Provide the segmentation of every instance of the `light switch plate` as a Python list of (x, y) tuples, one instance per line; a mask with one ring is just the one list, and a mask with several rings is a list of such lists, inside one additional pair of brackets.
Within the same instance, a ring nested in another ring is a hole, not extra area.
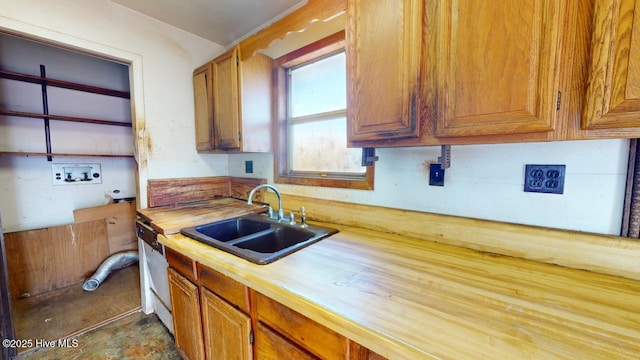
[(77, 185), (98, 184), (102, 183), (101, 163), (83, 163), (79, 164), (61, 163), (56, 164), (52, 164), (52, 169), (53, 185)]

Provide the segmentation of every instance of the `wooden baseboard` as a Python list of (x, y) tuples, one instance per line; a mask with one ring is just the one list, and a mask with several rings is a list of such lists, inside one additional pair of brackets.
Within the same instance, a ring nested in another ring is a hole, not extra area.
[[(303, 205), (306, 209), (307, 219), (323, 222), (363, 228), (473, 249), (479, 251), (488, 252), (617, 276), (640, 280), (640, 241), (615, 236), (595, 234), (476, 219), (366, 205), (283, 194), (283, 206), (287, 210), (298, 209)], [(277, 205), (277, 199), (274, 193), (268, 192), (264, 194), (266, 203)]]

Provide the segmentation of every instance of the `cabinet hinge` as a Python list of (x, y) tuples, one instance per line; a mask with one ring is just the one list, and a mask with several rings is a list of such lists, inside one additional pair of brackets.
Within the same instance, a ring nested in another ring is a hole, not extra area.
[(239, 65), (239, 58), (240, 57), (236, 56), (236, 65)]
[(556, 110), (560, 110), (562, 94), (559, 90), (557, 94), (557, 99)]
[(254, 332), (252, 331), (250, 331), (249, 336), (249, 340), (250, 344), (253, 344), (255, 339), (254, 338)]
[(241, 132), (238, 132), (238, 140), (241, 141), (242, 141)]

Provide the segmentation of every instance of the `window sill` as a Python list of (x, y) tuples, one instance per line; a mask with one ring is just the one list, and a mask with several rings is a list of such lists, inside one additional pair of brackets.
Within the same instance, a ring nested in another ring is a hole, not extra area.
[(320, 177), (281, 175), (275, 175), (274, 182), (281, 184), (301, 185), (325, 187), (341, 188), (363, 190), (374, 190), (374, 172), (373, 168), (368, 168), (364, 178), (362, 179), (345, 179)]

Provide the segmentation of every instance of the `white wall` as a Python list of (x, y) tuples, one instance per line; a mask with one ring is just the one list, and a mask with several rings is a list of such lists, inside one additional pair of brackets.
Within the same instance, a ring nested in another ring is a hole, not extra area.
[[(428, 163), (435, 162), (440, 154), (440, 147), (377, 149), (380, 160), (376, 163), (374, 191), (351, 190), (277, 184), (282, 193), (389, 207), (556, 228), (618, 235), (620, 230), (628, 154), (629, 140), (600, 140), (594, 141), (452, 146), (452, 167), (446, 170), (444, 187), (428, 186)], [(565, 190), (563, 195), (523, 192), (524, 164), (566, 164)], [(229, 156), (229, 168), (231, 176), (264, 177), (273, 183), (273, 156), (269, 154), (244, 154)], [(254, 160), (254, 174), (244, 174), (244, 164), (246, 160)]]
[[(0, 207), (5, 231), (23, 230), (73, 222), (73, 210), (107, 203), (111, 199), (107, 194), (117, 189), (125, 197), (135, 196), (135, 161), (130, 158), (108, 158), (54, 157), (50, 163), (43, 156), (0, 156)], [(124, 91), (129, 91), (129, 68), (123, 65), (0, 33), (0, 65), (6, 70), (39, 76), (39, 64), (46, 65), (47, 77)], [(133, 144), (132, 128), (128, 127), (117, 127), (55, 121), (50, 121), (52, 151), (57, 153), (132, 154)], [(49, 110), (51, 114), (75, 116), (131, 123), (131, 109), (128, 99), (86, 93), (53, 87), (48, 87)], [(46, 152), (43, 119), (36, 119), (0, 116), (0, 151), (27, 152)], [(42, 98), (40, 85), (4, 79), (0, 79), (0, 107), (11, 110), (42, 113)], [(101, 184), (87, 183), (54, 186), (52, 182), (52, 165), (60, 163), (100, 163), (102, 172)]]
[[(193, 106), (192, 70), (224, 51), (221, 46), (135, 12), (106, 0), (62, 0), (50, 1), (28, 0), (0, 0), (0, 30), (44, 40), (72, 48), (131, 63), (132, 92), (135, 120), (144, 127), (137, 129), (138, 142), (145, 148), (135, 150), (142, 155), (137, 165), (142, 171), (139, 175), (140, 196), (146, 200), (146, 180), (156, 178), (227, 175), (227, 155), (198, 155), (195, 150)], [(49, 208), (52, 213), (58, 210)]]
[(106, 204), (112, 201), (108, 194), (118, 189), (122, 194), (135, 194), (135, 186), (134, 161), (130, 158), (96, 158), (68, 157), (63, 160), (54, 158), (54, 162), (82, 163), (93, 162), (100, 162), (102, 173), (102, 184), (53, 186), (51, 164), (43, 157), (32, 157), (0, 156), (0, 211), (2, 215), (3, 232), (8, 232), (40, 228), (50, 226), (73, 223), (73, 210)]

